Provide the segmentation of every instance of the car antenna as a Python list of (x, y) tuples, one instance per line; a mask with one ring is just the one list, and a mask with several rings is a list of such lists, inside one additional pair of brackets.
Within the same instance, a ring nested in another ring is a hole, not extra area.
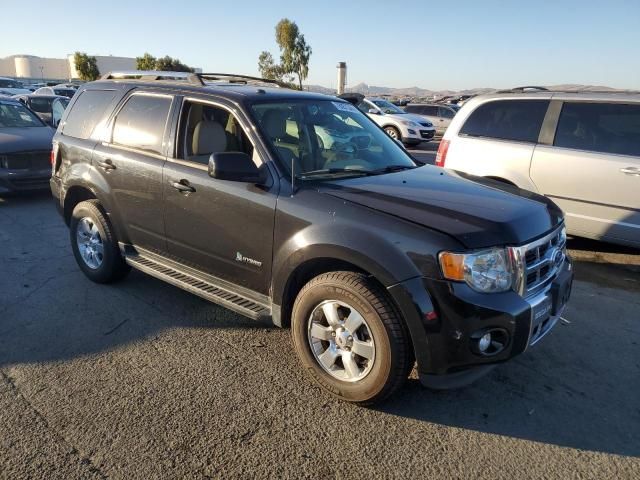
[(293, 197), (295, 192), (295, 175), (294, 166), (295, 164), (294, 157), (292, 154), (291, 163), (291, 197)]

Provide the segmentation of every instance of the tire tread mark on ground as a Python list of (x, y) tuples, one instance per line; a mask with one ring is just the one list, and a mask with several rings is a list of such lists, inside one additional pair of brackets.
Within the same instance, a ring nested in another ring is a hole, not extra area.
[(44, 424), (45, 428), (51, 432), (62, 444), (66, 445), (71, 455), (77, 458), (79, 463), (88, 467), (89, 472), (97, 475), (104, 480), (110, 478), (96, 466), (89, 457), (81, 455), (78, 449), (70, 442), (58, 431), (50, 425), (45, 416), (22, 394), (12, 378), (2, 370), (0, 370), (0, 378), (8, 385), (10, 389), (17, 397), (21, 398), (34, 413), (37, 418)]

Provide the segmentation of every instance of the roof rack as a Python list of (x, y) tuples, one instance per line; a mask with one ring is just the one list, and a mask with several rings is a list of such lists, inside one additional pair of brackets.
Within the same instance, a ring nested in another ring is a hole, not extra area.
[(523, 93), (527, 91), (548, 91), (550, 90), (545, 87), (539, 86), (523, 86), (519, 87), (515, 87), (510, 89), (500, 90), (495, 93)]
[(101, 77), (102, 80), (118, 80), (163, 81), (176, 81), (187, 82), (196, 85), (205, 86), (209, 82), (221, 81), (230, 83), (245, 84), (253, 83), (266, 84), (282, 87), (284, 85), (276, 80), (237, 74), (215, 73), (198, 73), (184, 72), (162, 71), (148, 71), (136, 70), (134, 71), (112, 71)]

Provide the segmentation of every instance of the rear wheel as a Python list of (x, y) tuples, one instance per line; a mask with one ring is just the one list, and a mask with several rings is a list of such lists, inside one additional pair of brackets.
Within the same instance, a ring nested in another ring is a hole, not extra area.
[(73, 211), (70, 223), (70, 238), (74, 255), (79, 266), (88, 278), (97, 283), (108, 283), (116, 281), (126, 276), (130, 269), (122, 257), (111, 225), (106, 215), (97, 200), (89, 200), (78, 203)]
[(332, 272), (316, 277), (303, 287), (295, 301), (292, 314), (292, 332), (294, 347), (305, 368), (322, 387), (343, 400), (364, 404), (371, 404), (381, 401), (401, 387), (413, 366), (413, 360), (409, 338), (403, 323), (389, 302), (384, 291), (363, 274), (352, 272)]

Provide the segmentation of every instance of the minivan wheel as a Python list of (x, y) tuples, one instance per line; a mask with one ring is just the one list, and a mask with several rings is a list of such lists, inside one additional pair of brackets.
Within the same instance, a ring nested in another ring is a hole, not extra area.
[(130, 271), (130, 267), (126, 264), (120, 253), (113, 229), (105, 213), (97, 200), (88, 200), (79, 203), (73, 211), (70, 223), (70, 237), (74, 256), (79, 266), (87, 277), (96, 283), (109, 283), (122, 279)]
[(401, 135), (398, 129), (392, 126), (388, 126), (384, 128), (384, 131), (392, 138), (400, 141), (402, 140)]
[(341, 399), (362, 404), (372, 404), (383, 400), (401, 387), (413, 367), (413, 356), (406, 328), (381, 288), (364, 274), (353, 272), (343, 271), (323, 274), (313, 279), (302, 288), (295, 301), (292, 313), (292, 336), (295, 349), (304, 367), (321, 386)]

